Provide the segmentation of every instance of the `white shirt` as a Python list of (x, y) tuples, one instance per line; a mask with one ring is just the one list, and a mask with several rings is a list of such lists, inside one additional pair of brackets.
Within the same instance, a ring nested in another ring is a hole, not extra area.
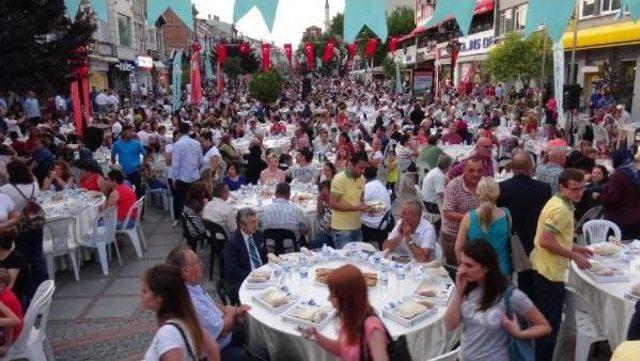
[[(376, 179), (365, 184), (364, 197), (364, 202), (367, 203), (375, 201), (382, 202), (387, 210), (391, 209), (391, 203), (390, 194), (382, 182)], [(385, 214), (372, 216), (365, 212), (361, 212), (361, 223), (366, 226), (377, 230)]]
[(33, 195), (33, 197), (37, 197), (39, 193), (39, 188), (38, 183), (34, 181), (34, 183), (30, 184), (19, 184), (15, 186), (11, 184), (6, 184), (0, 187), (0, 192), (5, 194), (11, 198), (15, 205), (14, 211), (21, 213), (26, 204), (26, 200), (18, 191), (15, 187), (17, 187), (24, 195), (28, 199)]
[(102, 106), (106, 106), (109, 102), (109, 96), (104, 93), (101, 92), (96, 96), (95, 101), (94, 99), (96, 105)]
[(143, 146), (148, 146), (149, 144), (150, 139), (153, 134), (154, 133), (148, 133), (147, 131), (143, 130), (142, 130), (137, 133), (137, 136), (140, 142)]
[(203, 219), (211, 221), (218, 224), (223, 227), (229, 235), (237, 229), (236, 218), (236, 212), (229, 204), (220, 198), (215, 197), (206, 204), (203, 210), (202, 217)]
[(212, 157), (216, 157), (220, 158), (221, 156), (220, 152), (216, 146), (212, 146), (205, 154), (203, 160), (203, 164), (201, 170), (207, 169), (210, 168), (210, 161)]
[(107, 104), (112, 107), (117, 108), (119, 104), (120, 103), (117, 95), (113, 94), (109, 96), (108, 97)]
[(446, 180), (445, 175), (439, 167), (435, 167), (427, 173), (423, 181), (422, 190), (422, 201), (430, 203), (436, 203), (441, 197), (443, 193), (446, 186)]
[[(434, 250), (435, 247), (436, 233), (435, 229), (426, 219), (422, 218), (416, 230), (411, 236), (411, 238), (416, 245), (421, 248), (427, 250), (427, 249)], [(413, 259), (413, 255), (408, 246), (405, 239), (403, 237), (395, 250), (410, 255)], [(397, 224), (389, 235), (390, 240), (392, 238), (398, 237), (403, 221), (402, 219), (397, 222)], [(432, 252), (432, 257), (436, 256)]]
[(8, 195), (0, 193), (0, 222), (4, 222), (8, 220), (9, 216), (10, 213), (14, 211), (15, 207), (15, 203), (14, 202)]
[(117, 121), (112, 124), (112, 133), (114, 137), (114, 138), (118, 138), (120, 135), (122, 131), (122, 124), (119, 122)]
[[(177, 348), (181, 350), (183, 360), (189, 360), (196, 361), (189, 354), (185, 341), (180, 332), (175, 325), (164, 325), (159, 328), (145, 354), (144, 361), (159, 361), (163, 355), (169, 351)], [(188, 329), (180, 322), (175, 320), (170, 321), (180, 324), (186, 338), (191, 346), (192, 353), (196, 351), (190, 338)]]

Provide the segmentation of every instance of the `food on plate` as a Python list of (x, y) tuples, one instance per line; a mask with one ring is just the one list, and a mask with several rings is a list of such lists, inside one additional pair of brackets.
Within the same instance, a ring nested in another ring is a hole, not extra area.
[(282, 261), (282, 259), (276, 255), (272, 253), (268, 253), (270, 254), (267, 254), (267, 258), (269, 262), (276, 264), (280, 264)]
[(322, 322), (326, 318), (330, 311), (330, 309), (326, 307), (301, 306), (297, 306), (291, 313), (290, 315), (299, 319), (311, 322), (318, 323)]
[(271, 272), (268, 270), (262, 270), (258, 269), (251, 272), (248, 278), (248, 282), (253, 283), (264, 283), (269, 282), (269, 281), (271, 277)]
[(371, 202), (367, 202), (366, 205), (367, 212), (374, 213), (380, 213), (385, 212), (386, 208), (383, 202), (379, 201), (373, 201)]
[(593, 246), (593, 252), (598, 255), (601, 256), (611, 256), (616, 254), (620, 252), (622, 248), (620, 246), (610, 242), (605, 242)]
[(368, 287), (373, 287), (377, 285), (378, 281), (378, 277), (377, 273), (371, 272), (365, 272), (363, 273), (365, 280), (365, 281)]
[(595, 272), (594, 274), (598, 276), (604, 277), (613, 276), (615, 273), (613, 269), (609, 268), (604, 268), (600, 270)]
[(270, 305), (275, 308), (285, 305), (287, 302), (287, 293), (280, 290), (275, 289), (271, 289), (262, 294), (261, 298)]
[(590, 259), (590, 265), (591, 265), (590, 269), (592, 272), (596, 272), (601, 270), (605, 267), (604, 266), (601, 262), (592, 259), (591, 261)]
[(316, 197), (312, 194), (308, 193), (298, 193), (292, 197), (292, 200), (295, 202), (303, 202), (316, 199), (314, 198)]
[(426, 283), (422, 282), (419, 286), (416, 292), (419, 295), (425, 297), (438, 297), (440, 293), (440, 288), (439, 286)]
[(324, 284), (327, 284), (329, 274), (334, 270), (330, 268), (317, 268), (315, 271), (316, 278), (316, 282)]
[(259, 196), (263, 198), (272, 198), (274, 195), (274, 190), (269, 188), (264, 188), (259, 191)]
[(411, 319), (425, 312), (430, 308), (425, 304), (419, 303), (410, 299), (403, 302), (399, 305), (395, 311), (397, 314), (406, 319)]

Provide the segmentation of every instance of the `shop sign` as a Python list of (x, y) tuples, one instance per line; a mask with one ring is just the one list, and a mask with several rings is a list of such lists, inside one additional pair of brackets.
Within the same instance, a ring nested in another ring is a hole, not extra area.
[(482, 32), (466, 36), (466, 37), (459, 38), (460, 46), (460, 56), (465, 56), (481, 54), (487, 53), (493, 44), (494, 42), (494, 33), (493, 29), (488, 31)]
[(415, 93), (419, 93), (424, 92), (431, 89), (433, 84), (433, 71), (415, 71), (414, 76), (413, 89)]
[(109, 71), (109, 67), (107, 63), (96, 61), (90, 61), (89, 64), (90, 68), (92, 71), (107, 72)]
[(121, 62), (115, 65), (115, 67), (119, 70), (123, 72), (129, 72), (133, 70), (133, 65), (128, 62)]
[(150, 57), (142, 56), (138, 56), (136, 60), (136, 63), (137, 67), (145, 69), (152, 69), (153, 67), (153, 59)]

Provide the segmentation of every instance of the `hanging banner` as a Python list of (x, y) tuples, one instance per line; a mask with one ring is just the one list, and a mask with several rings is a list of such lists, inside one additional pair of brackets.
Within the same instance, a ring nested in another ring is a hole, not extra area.
[(618, 20), (623, 17), (625, 10), (629, 12), (633, 20), (636, 21), (640, 19), (640, 1), (634, 0), (622, 0), (622, 4), (620, 9), (617, 15), (616, 14), (615, 20)]
[(314, 47), (313, 43), (309, 42), (305, 44), (305, 54), (307, 58), (308, 69), (311, 71), (315, 68), (315, 64)]
[(324, 53), (323, 54), (322, 58), (322, 62), (327, 63), (332, 59), (335, 53), (334, 54), (335, 47), (334, 43), (332, 41), (328, 41), (325, 45)]
[(192, 105), (198, 105), (202, 98), (201, 78), (200, 65), (200, 53), (201, 47), (199, 43), (192, 44), (191, 69), (191, 98), (190, 100)]
[(358, 45), (355, 41), (347, 46), (348, 54), (349, 59), (353, 58), (357, 53), (358, 49)]
[(556, 101), (558, 113), (558, 124), (562, 127), (564, 126), (563, 103), (564, 81), (565, 77), (564, 58), (564, 50), (563, 46), (562, 41), (557, 41), (553, 46), (554, 79), (554, 94)]
[(182, 77), (182, 60), (183, 52), (179, 49), (175, 54), (173, 61), (172, 82), (172, 99), (173, 111), (180, 109), (182, 90), (182, 83), (181, 85)]
[(75, 126), (76, 135), (81, 136), (82, 134), (82, 128), (83, 124), (82, 117), (82, 110), (80, 93), (79, 86), (79, 81), (76, 80), (71, 83), (70, 92), (73, 110), (73, 122)]
[(241, 43), (239, 47), (239, 51), (243, 56), (247, 56), (250, 52), (250, 47), (248, 43), (244, 42), (242, 43)]
[(217, 84), (217, 91), (218, 95), (221, 95), (223, 91), (223, 77), (221, 68), (222, 66), (218, 61), (217, 66), (217, 74), (216, 78)]
[[(530, 0), (528, 4), (526, 24), (523, 35), (528, 36), (533, 32), (537, 31), (539, 26), (544, 25), (553, 43), (556, 43), (561, 40), (563, 35), (567, 28), (574, 11), (575, 1), (544, 0)], [(548, 15), (553, 13), (553, 17)]]
[[(475, 0), (439, 0), (436, 5), (433, 17), (423, 26), (428, 27), (434, 26), (447, 19), (453, 17), (456, 21), (462, 34), (465, 35), (469, 32), (474, 11), (477, 1)], [(555, 2), (560, 0), (551, 0)]]
[(263, 71), (268, 71), (270, 68), (270, 44), (266, 43), (262, 43), (262, 55)]
[(250, 11), (255, 7), (261, 14), (270, 32), (273, 31), (274, 22), (278, 5), (278, 0), (236, 0), (234, 5), (233, 18), (233, 22), (236, 23)]
[(434, 84), (435, 82), (434, 93), (436, 98), (439, 98), (440, 84), (440, 70), (439, 72), (440, 66), (439, 61), (440, 59), (439, 54), (440, 52), (436, 50), (435, 52), (434, 73)]
[(389, 52), (393, 53), (395, 56), (395, 50), (396, 52), (398, 42), (398, 38), (394, 36), (389, 38), (388, 46)]
[(354, 42), (357, 35), (365, 25), (379, 37), (384, 42), (388, 35), (388, 31), (386, 15), (387, 4), (387, 0), (345, 0), (343, 40), (348, 43)]
[(221, 43), (221, 44), (216, 45), (217, 57), (218, 63), (223, 64), (224, 64), (225, 61), (227, 57), (227, 47), (226, 45)]
[(377, 38), (368, 39), (365, 47), (365, 57), (368, 58), (372, 57), (375, 53), (377, 46), (378, 42)]
[(213, 80), (214, 76), (212, 68), (211, 59), (211, 54), (207, 50), (204, 55), (204, 59), (203, 59), (205, 66), (205, 78), (208, 82), (209, 81)]
[(291, 68), (293, 66), (292, 63), (292, 44), (284, 44), (284, 48), (286, 57)]

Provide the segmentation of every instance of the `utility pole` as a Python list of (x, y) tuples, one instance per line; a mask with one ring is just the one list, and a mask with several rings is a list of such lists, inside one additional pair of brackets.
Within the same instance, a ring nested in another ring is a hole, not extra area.
[[(578, 16), (579, 2), (577, 2), (574, 8), (573, 31), (573, 35), (571, 55), (570, 68), (570, 74), (569, 83), (575, 86), (577, 78), (575, 72), (576, 72), (575, 65), (576, 52), (578, 36)], [(566, 130), (567, 130), (566, 135), (568, 143), (572, 145), (573, 131), (574, 118), (574, 113), (573, 109), (570, 109), (569, 123)]]
[(546, 78), (546, 59), (547, 41), (547, 37), (546, 26), (542, 28), (543, 40), (543, 47), (542, 62), (541, 71), (540, 86), (539, 101), (538, 108), (539, 122), (541, 126), (542, 120), (543, 103), (545, 76)]

